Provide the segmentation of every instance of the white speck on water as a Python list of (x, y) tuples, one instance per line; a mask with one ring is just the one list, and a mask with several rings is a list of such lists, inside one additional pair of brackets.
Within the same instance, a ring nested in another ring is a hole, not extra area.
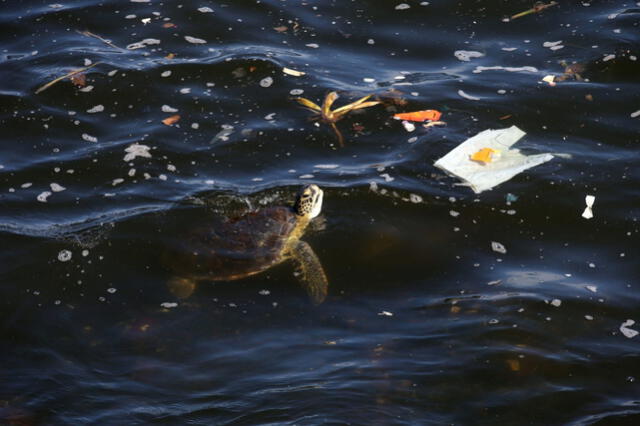
[(598, 292), (597, 291), (597, 286), (589, 285), (588, 284), (585, 288), (590, 291), (594, 293)]
[(500, 89), (496, 92), (499, 94), (506, 94), (506, 90), (502, 89)]
[(107, 73), (108, 76), (111, 77), (115, 76), (117, 74), (118, 70), (116, 69), (114, 70), (113, 70)]
[(363, 78), (363, 81), (367, 83), (374, 83), (375, 81), (375, 79), (373, 78), (372, 78), (367, 77)]
[(375, 43), (375, 40), (373, 39), (368, 39), (367, 42), (367, 44), (372, 45), (376, 44)]
[(87, 86), (79, 89), (80, 92), (86, 93), (91, 92), (94, 88), (94, 86), (90, 85)]
[(81, 137), (82, 137), (82, 139), (88, 142), (98, 143), (98, 138), (94, 136), (92, 136), (86, 133), (83, 133)]
[(49, 198), (52, 194), (52, 192), (48, 191), (44, 191), (37, 196), (37, 201), (45, 203), (46, 201), (47, 203), (48, 196)]
[(173, 172), (177, 171), (176, 170), (176, 166), (172, 164), (168, 164), (167, 166), (167, 170)]
[(273, 83), (274, 81), (272, 77), (268, 76), (268, 77), (263, 78), (259, 83), (260, 86), (266, 88), (270, 87)]
[(378, 316), (388, 316), (390, 317), (394, 315), (392, 312), (386, 311), (382, 311), (378, 313)]
[(265, 289), (264, 289), (257, 292), (261, 295), (266, 296), (270, 294), (270, 291)]
[(66, 190), (66, 188), (56, 183), (52, 183), (51, 182), (50, 187), (53, 192), (61, 192), (65, 190)]
[(543, 47), (547, 47), (548, 48), (560, 45), (562, 42), (562, 40), (558, 40), (560, 41), (549, 42), (549, 41), (543, 43)]
[(313, 166), (313, 167), (319, 169), (336, 169), (340, 167), (338, 164), (318, 164)]
[(213, 9), (210, 8), (205, 6), (206, 7), (201, 7), (197, 9), (199, 12), (204, 13), (212, 13), (214, 12)]
[(606, 55), (603, 59), (603, 62), (609, 61), (615, 59), (616, 55), (612, 54), (608, 54), (610, 55)]
[(23, 183), (21, 186), (21, 188), (25, 189), (31, 187), (32, 185), (32, 183), (30, 182), (26, 183)]
[(299, 176), (300, 179), (310, 179), (314, 178), (314, 175), (312, 174), (304, 174)]
[(72, 257), (72, 252), (66, 249), (62, 250), (58, 253), (58, 260), (61, 262), (65, 262), (69, 261)]
[(489, 324), (494, 325), (499, 323), (499, 320), (497, 319), (490, 319), (488, 322)]
[(454, 210), (450, 210), (449, 215), (450, 213), (450, 216), (454, 217), (454, 218), (459, 216), (460, 214), (460, 213)]
[(264, 179), (259, 177), (256, 177), (252, 178), (252, 181), (256, 182), (260, 182), (264, 180)]
[(186, 36), (184, 37), (187, 42), (195, 44), (202, 44), (207, 43), (206, 40), (190, 36)]
[(162, 105), (161, 110), (165, 113), (173, 113), (178, 112), (178, 109), (177, 109), (165, 104), (166, 105)]
[(504, 245), (498, 242), (492, 241), (491, 244), (491, 249), (495, 252), (501, 253), (502, 254), (506, 254), (507, 252), (507, 250)]
[(478, 58), (486, 56), (482, 53), (477, 51), (458, 50), (454, 52), (454, 56), (459, 60), (462, 61), (467, 62), (474, 58)]
[(408, 121), (402, 121), (402, 124), (404, 128), (407, 132), (411, 132), (415, 131), (415, 125), (412, 123)]
[(215, 181), (213, 180), (207, 180), (206, 179), (205, 184), (210, 185), (214, 185), (215, 183)]
[(92, 61), (90, 59), (86, 59), (85, 57), (84, 62), (84, 66), (87, 67), (92, 64)]
[(392, 177), (387, 173), (383, 173), (379, 175), (381, 176), (380, 177), (384, 178), (385, 182), (391, 182), (396, 179)]
[(126, 49), (130, 50), (134, 50), (138, 49), (143, 48), (149, 45), (156, 45), (161, 43), (161, 41), (157, 39), (149, 38), (143, 40), (139, 42), (132, 43), (126, 46)]
[(469, 95), (462, 90), (458, 90), (458, 95), (466, 99), (471, 100), (477, 101), (481, 99), (480, 98), (473, 96)]
[(126, 148), (125, 151), (127, 153), (123, 159), (126, 162), (132, 161), (137, 157), (151, 158), (151, 154), (149, 153), (150, 147), (142, 144), (137, 143), (133, 143), (133, 144)]
[(137, 18), (137, 15), (133, 14), (128, 14), (130, 15), (126, 15), (125, 18), (126, 19), (133, 19)]
[(122, 178), (117, 178), (112, 180), (112, 186), (116, 186), (124, 182), (124, 179)]
[(412, 194), (409, 194), (410, 201), (413, 203), (421, 203), (423, 200), (423, 198), (419, 195), (411, 193)]
[(410, 8), (410, 5), (406, 3), (402, 3), (395, 6), (395, 10), (406, 10)]
[(511, 52), (514, 51), (518, 49), (517, 47), (504, 47), (500, 49), (507, 52)]
[(476, 68), (471, 72), (476, 73), (480, 73), (484, 71), (495, 70), (501, 70), (511, 72), (530, 72), (534, 73), (538, 72), (538, 69), (532, 66), (513, 67), (493, 66), (476, 66)]
[(551, 45), (550, 50), (554, 51), (559, 50), (565, 47), (563, 46), (565, 45), (554, 45), (556, 46), (552, 46)]
[(127, 173), (129, 177), (134, 177), (136, 173), (136, 169), (135, 168), (131, 168), (128, 172), (129, 173)]
[(160, 304), (160, 306), (167, 309), (174, 308), (178, 306), (178, 303), (174, 302), (164, 302)]
[(630, 114), (631, 119), (632, 118), (636, 118), (640, 116), (640, 110), (638, 110)]
[(165, 181), (167, 180), (167, 176), (163, 174), (160, 174), (158, 177), (160, 180)]
[(117, 289), (112, 287), (111, 287), (107, 289), (107, 292), (111, 294), (113, 294), (117, 292)]
[(302, 89), (292, 89), (289, 93), (292, 95), (296, 96), (300, 95), (304, 93), (304, 90)]
[(639, 332), (633, 329), (629, 328), (635, 324), (635, 320), (627, 319), (626, 321), (621, 324), (620, 328), (619, 328), (623, 335), (628, 338), (632, 338), (636, 337), (639, 333)]
[(191, 88), (182, 88), (178, 91), (182, 94), (189, 94), (191, 92)]
[(308, 43), (310, 44), (306, 44), (305, 46), (311, 48), (319, 48), (319, 45), (315, 43)]
[(556, 307), (560, 307), (562, 302), (561, 301), (560, 299), (554, 299), (549, 303), (553, 306)]
[(415, 136), (410, 138), (406, 141), (409, 143), (412, 143), (416, 142), (418, 138)]
[(104, 110), (104, 106), (100, 104), (93, 107), (88, 110), (87, 109), (87, 113), (94, 113), (103, 112)]
[(167, 77), (171, 76), (172, 72), (171, 70), (167, 70), (161, 73), (161, 77)]
[(199, 127), (199, 123), (195, 122), (191, 124), (191, 128), (195, 130), (197, 130)]
[(590, 315), (584, 315), (584, 317), (585, 319), (590, 321), (594, 319), (594, 317)]
[(276, 114), (277, 113), (271, 113), (267, 115), (264, 118), (265, 120), (270, 121), (274, 120), (274, 118)]
[(81, 252), (81, 253), (83, 257), (87, 257), (89, 254), (89, 250), (86, 249)]

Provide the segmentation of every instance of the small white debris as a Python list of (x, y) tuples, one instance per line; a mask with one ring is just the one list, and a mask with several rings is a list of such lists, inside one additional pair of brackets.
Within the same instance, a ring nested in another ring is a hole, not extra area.
[(81, 253), (83, 257), (87, 257), (89, 254), (89, 250), (86, 249), (81, 252)]
[(52, 183), (51, 182), (50, 187), (53, 192), (61, 192), (65, 190), (66, 190), (66, 188), (56, 183)]
[(405, 129), (407, 132), (411, 132), (415, 131), (415, 125), (412, 123), (408, 121), (402, 121), (402, 124)]
[(553, 75), (547, 75), (541, 79), (543, 81), (547, 83), (551, 86), (555, 86), (556, 85), (555, 80), (555, 76)]
[(126, 148), (125, 151), (127, 153), (123, 159), (126, 163), (127, 162), (131, 161), (137, 157), (151, 158), (151, 154), (149, 153), (150, 147), (148, 146), (136, 143), (133, 144)]
[(171, 70), (167, 70), (161, 73), (161, 77), (169, 77), (172, 73), (172, 71)]
[(597, 286), (589, 285), (587, 285), (586, 288), (587, 289), (592, 292), (595, 293), (597, 292)]
[(165, 181), (167, 180), (167, 176), (163, 174), (160, 174), (158, 177), (160, 180)]
[(552, 46), (551, 45), (550, 50), (554, 51), (564, 48), (564, 45), (554, 45), (556, 46)]
[(504, 47), (500, 49), (507, 52), (511, 52), (514, 51), (518, 49), (517, 47)]
[(195, 44), (203, 44), (207, 43), (206, 40), (190, 36), (186, 36), (184, 37), (187, 42)]
[(605, 62), (615, 59), (616, 55), (612, 54), (608, 54), (610, 55), (606, 55), (603, 59), (603, 62)]
[(584, 315), (584, 318), (587, 320), (591, 321), (595, 318), (593, 316), (589, 315)]
[(94, 88), (94, 86), (90, 85), (86, 85), (88, 86), (79, 89), (80, 92), (86, 93), (91, 92)]
[(480, 98), (472, 96), (466, 93), (462, 90), (458, 90), (458, 95), (466, 99), (471, 100), (477, 101), (481, 99)]
[(452, 210), (449, 211), (450, 216), (454, 217), (454, 218), (459, 216), (460, 214), (459, 212)]
[(627, 327), (633, 326), (635, 324), (635, 320), (627, 319), (619, 328), (623, 335), (628, 338), (632, 338), (636, 337), (639, 333), (639, 332), (633, 329)]
[(507, 250), (504, 245), (498, 242), (492, 241), (491, 244), (491, 249), (495, 252), (501, 253), (502, 254), (506, 254), (507, 252)]
[(199, 127), (199, 123), (195, 122), (191, 124), (191, 128), (195, 130), (197, 130)]
[(387, 173), (384, 173), (380, 174), (380, 177), (384, 178), (385, 182), (391, 182), (395, 180), (396, 179), (392, 177)]
[(112, 186), (116, 186), (124, 182), (124, 179), (122, 178), (117, 178), (112, 181)]
[(593, 218), (593, 214), (592, 209), (595, 199), (595, 196), (591, 195), (587, 195), (585, 198), (586, 207), (582, 214), (582, 218), (589, 219)]
[(160, 306), (167, 309), (174, 308), (178, 306), (178, 303), (174, 302), (164, 302), (160, 304)]
[(65, 262), (69, 261), (72, 257), (72, 252), (68, 250), (64, 249), (65, 250), (61, 250), (58, 254), (58, 260), (61, 262)]
[(262, 79), (259, 83), (260, 86), (264, 88), (266, 88), (270, 87), (273, 83), (274, 82), (273, 78), (269, 76)]
[(21, 188), (25, 189), (31, 187), (32, 185), (32, 183), (30, 182), (26, 182), (28, 183), (23, 183), (21, 186)]
[(171, 164), (168, 164), (167, 166), (167, 170), (171, 172), (175, 172), (177, 170), (175, 165)]
[(265, 289), (258, 291), (259, 294), (265, 296), (270, 295), (270, 291)]
[(560, 307), (562, 302), (561, 301), (560, 299), (554, 299), (549, 303), (553, 306), (556, 307)]
[(375, 79), (373, 78), (369, 78), (365, 77), (364, 79), (363, 77), (363, 81), (367, 83), (374, 83), (375, 81)]
[(640, 116), (640, 110), (638, 110), (630, 114), (631, 119), (632, 118), (636, 118)]
[(417, 203), (421, 203), (423, 200), (423, 198), (419, 195), (411, 193), (409, 196), (411, 202), (417, 204)]
[(98, 143), (98, 138), (90, 135), (86, 133), (83, 133), (81, 137), (82, 137), (82, 139), (88, 142)]
[(87, 113), (94, 113), (103, 112), (104, 110), (104, 106), (100, 104), (93, 107), (88, 110), (87, 109)]
[(550, 42), (545, 42), (543, 43), (543, 47), (545, 47), (549, 48), (560, 45), (562, 42), (562, 40), (558, 41)]
[(485, 56), (483, 53), (476, 51), (475, 51), (458, 50), (454, 52), (454, 56), (459, 60), (461, 61), (468, 62), (472, 59), (475, 58), (479, 58)]
[(264, 118), (265, 120), (270, 121), (274, 120), (276, 113), (271, 113), (267, 115)]
[(298, 77), (306, 74), (305, 72), (299, 71), (292, 69), (284, 67), (283, 70), (284, 73), (289, 75)]
[(338, 164), (318, 164), (313, 166), (314, 168), (321, 169), (329, 170), (330, 169), (336, 169), (340, 167)]
[[(149, 38), (147, 39), (141, 40), (143, 41), (133, 43), (126, 46), (127, 50), (134, 50), (138, 49), (143, 48), (149, 45), (156, 45), (161, 43), (161, 41), (157, 39)], [(150, 18), (146, 18), (149, 20), (150, 22)], [(144, 24), (144, 18), (142, 21), (143, 21)]]
[(191, 88), (182, 88), (178, 91), (182, 94), (189, 94), (191, 92)]
[(212, 9), (208, 7), (201, 7), (197, 9), (197, 10), (202, 13), (212, 13), (214, 12), (213, 9)]
[(117, 292), (117, 289), (112, 287), (111, 287), (107, 289), (107, 291), (109, 294), (113, 294)]
[(480, 73), (484, 71), (497, 70), (501, 70), (511, 72), (526, 72), (537, 73), (538, 69), (532, 66), (513, 67), (493, 66), (476, 66), (476, 68), (471, 72), (476, 73)]
[(410, 5), (406, 3), (402, 3), (395, 6), (395, 10), (406, 10), (410, 8)]
[(48, 196), (49, 198), (52, 194), (52, 192), (48, 191), (44, 191), (37, 196), (37, 201), (45, 203), (46, 201), (47, 203)]
[(177, 109), (165, 104), (161, 108), (162, 112), (167, 113), (173, 113), (178, 112), (178, 109)]
[(300, 95), (304, 93), (304, 90), (302, 89), (292, 89), (289, 93), (294, 96), (296, 96)]
[(395, 315), (391, 312), (387, 311), (382, 311), (378, 313), (378, 316), (390, 316), (388, 317)]
[(299, 176), (300, 179), (311, 179), (315, 177), (313, 174), (304, 174)]
[(305, 46), (311, 48), (319, 48), (319, 45), (315, 43), (308, 43), (310, 44), (306, 44)]

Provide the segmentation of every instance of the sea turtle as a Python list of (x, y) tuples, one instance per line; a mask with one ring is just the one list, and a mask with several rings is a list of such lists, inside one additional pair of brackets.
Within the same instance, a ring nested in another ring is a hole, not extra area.
[(321, 263), (309, 244), (300, 239), (311, 220), (320, 214), (323, 198), (323, 191), (316, 185), (312, 184), (303, 187), (298, 194), (293, 207), (282, 206), (263, 208), (223, 222), (218, 226), (196, 229), (182, 242), (183, 249), (171, 255), (172, 270), (176, 275), (169, 280), (169, 288), (178, 297), (187, 297), (194, 291), (197, 281), (224, 281), (240, 279), (262, 272), (290, 258), (295, 262), (299, 270), (298, 278), (306, 289), (312, 301), (316, 304), (322, 303), (327, 294), (328, 282)]

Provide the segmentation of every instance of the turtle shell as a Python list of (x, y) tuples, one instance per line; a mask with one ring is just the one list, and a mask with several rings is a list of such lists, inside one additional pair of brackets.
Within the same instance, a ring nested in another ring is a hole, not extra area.
[(248, 213), (238, 218), (229, 220), (206, 228), (195, 229), (184, 239), (178, 252), (173, 255), (170, 263), (175, 272), (197, 279), (220, 280), (230, 280), (243, 278), (265, 270), (282, 261), (286, 244), (298, 222), (297, 215), (289, 207), (271, 207)]

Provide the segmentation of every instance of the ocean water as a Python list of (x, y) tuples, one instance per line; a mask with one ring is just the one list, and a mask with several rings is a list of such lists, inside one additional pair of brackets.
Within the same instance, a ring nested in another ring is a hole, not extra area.
[[(510, 16), (531, 8), (532, 1), (290, 1), (0, 0), (0, 339), (0, 424), (515, 424), (637, 424), (640, 420), (640, 270), (638, 266), (640, 154), (640, 3), (620, 1), (564, 1), (541, 12), (510, 20)], [(290, 261), (238, 281), (200, 282), (190, 297), (180, 297), (166, 285), (175, 274), (171, 249), (183, 245), (197, 226), (222, 226), (225, 220), (265, 206), (290, 205), (300, 187), (311, 182), (324, 189), (323, 213), (303, 236), (317, 254), (329, 280), (328, 298), (318, 306), (310, 302)], [(516, 125), (527, 133), (517, 146), (525, 154), (552, 153), (554, 158), (478, 195), (433, 163), (477, 132)], [(338, 107), (370, 94), (382, 103), (350, 113), (336, 124), (345, 139), (342, 147), (332, 128), (294, 101), (298, 95), (318, 103), (331, 91), (339, 93)], [(446, 125), (405, 129), (394, 113), (438, 109)], [(582, 218), (586, 195), (595, 195), (592, 219)], [(91, 65), (84, 73), (37, 90), (52, 80)], [(542, 79), (550, 74), (560, 78), (553, 87)], [(306, 73), (298, 76), (282, 72), (286, 68)]]

